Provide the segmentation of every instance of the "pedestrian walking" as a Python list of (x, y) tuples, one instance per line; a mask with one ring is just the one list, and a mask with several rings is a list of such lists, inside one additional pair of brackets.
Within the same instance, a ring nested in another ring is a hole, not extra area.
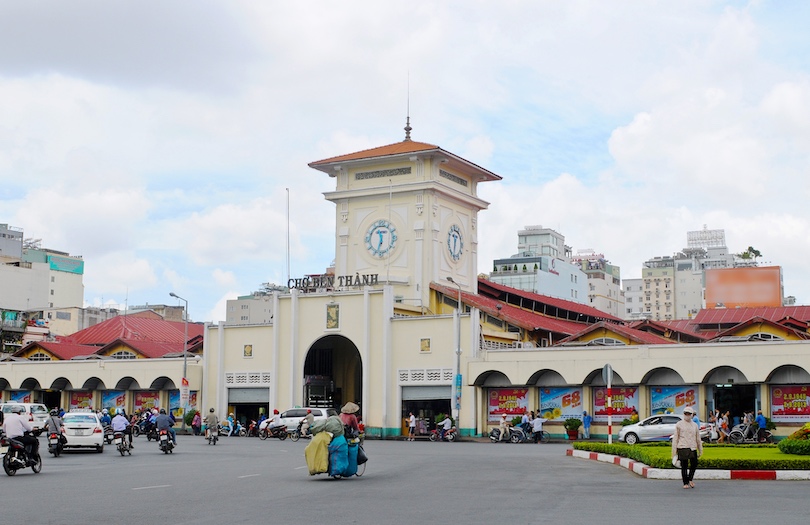
[(583, 439), (590, 439), (590, 429), (592, 421), (592, 417), (587, 411), (583, 411)]
[(694, 408), (687, 406), (683, 412), (684, 418), (675, 425), (675, 432), (672, 439), (672, 452), (673, 458), (677, 457), (681, 465), (681, 472), (684, 489), (695, 488), (693, 480), (697, 466), (698, 458), (702, 455), (703, 450), (699, 427), (692, 422), (694, 415)]
[(412, 411), (409, 414), (409, 436), (408, 440), (410, 441), (414, 441), (416, 430), (416, 418)]

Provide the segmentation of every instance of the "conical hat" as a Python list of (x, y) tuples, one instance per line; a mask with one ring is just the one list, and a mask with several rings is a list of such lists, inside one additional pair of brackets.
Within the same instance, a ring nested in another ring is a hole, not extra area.
[(359, 411), (359, 406), (356, 404), (352, 402), (348, 402), (342, 407), (341, 412), (344, 413), (349, 414), (353, 414)]

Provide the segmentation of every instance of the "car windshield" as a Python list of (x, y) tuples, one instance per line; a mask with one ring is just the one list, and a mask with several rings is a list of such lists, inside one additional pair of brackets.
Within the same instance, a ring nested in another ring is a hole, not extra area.
[(47, 409), (43, 406), (32, 406), (30, 411), (34, 414), (42, 414), (47, 413)]
[(96, 423), (94, 416), (89, 414), (66, 414), (63, 420), (64, 423)]

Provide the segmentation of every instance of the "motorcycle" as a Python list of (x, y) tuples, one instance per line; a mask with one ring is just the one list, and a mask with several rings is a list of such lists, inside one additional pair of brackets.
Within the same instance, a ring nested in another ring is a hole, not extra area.
[[(20, 441), (16, 439), (10, 439), (3, 435), (1, 446), (8, 448), (2, 462), (4, 470), (8, 476), (14, 476), (18, 470), (25, 468), (31, 467), (34, 473), (40, 473), (42, 466), (42, 460), (40, 454), (36, 453), (33, 457), (29, 457), (24, 444)], [(38, 436), (40, 432), (34, 431), (33, 435)], [(26, 431), (25, 435), (32, 435)]]
[(55, 432), (49, 434), (48, 439), (48, 452), (54, 455), (54, 457), (59, 457), (63, 450), (63, 439), (62, 435)]
[(218, 439), (219, 433), (219, 429), (208, 428), (210, 429), (206, 429), (206, 438), (209, 445), (216, 445)]
[(168, 430), (159, 430), (159, 448), (164, 454), (168, 454), (173, 453), (174, 446), (169, 434)]
[(104, 435), (103, 439), (105, 443), (105, 444), (109, 445), (113, 443), (114, 435), (114, 433), (111, 425), (104, 425)]
[(258, 435), (258, 426), (256, 421), (255, 420), (251, 420), (246, 433), (247, 437), (257, 437)]
[[(512, 426), (514, 427), (509, 427), (509, 436), (508, 441), (512, 443), (521, 443), (529, 441), (529, 438), (522, 428)], [(493, 428), (489, 435), (490, 440), (495, 443), (499, 442), (501, 433), (499, 428)]]
[(150, 432), (153, 430), (154, 426), (148, 419), (143, 418), (134, 425), (133, 424), (132, 429), (133, 437), (137, 437), (141, 434), (146, 434), (149, 440), (152, 440), (149, 438)]
[(433, 429), (429, 437), (430, 441), (435, 442), (442, 440), (443, 441), (452, 442), (456, 441), (457, 437), (457, 431), (456, 427), (452, 427), (446, 431), (443, 438), (441, 438), (440, 429)]
[(265, 440), (269, 437), (275, 437), (282, 441), (288, 437), (287, 429), (286, 425), (279, 426), (262, 429), (259, 432), (259, 437), (261, 440)]
[(131, 448), (129, 442), (125, 433), (120, 431), (114, 433), (113, 441), (117, 449), (122, 457), (126, 454), (131, 455)]
[(290, 436), (291, 441), (296, 442), (302, 437), (312, 439), (312, 434), (308, 432), (305, 435), (302, 431), (303, 424), (306, 420), (301, 420), (298, 424), (296, 429), (295, 429), (289, 433), (289, 438)]

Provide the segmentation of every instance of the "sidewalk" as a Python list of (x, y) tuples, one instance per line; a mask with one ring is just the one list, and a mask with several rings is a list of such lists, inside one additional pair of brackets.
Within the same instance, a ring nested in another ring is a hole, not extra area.
[[(792, 481), (799, 480), (810, 480), (810, 471), (804, 470), (732, 470), (698, 469), (695, 474), (695, 480), (788, 480)], [(598, 461), (618, 465), (648, 479), (681, 480), (681, 473), (679, 469), (662, 469), (649, 467), (645, 464), (626, 458), (613, 455), (580, 450), (568, 449), (566, 455), (579, 458)]]

